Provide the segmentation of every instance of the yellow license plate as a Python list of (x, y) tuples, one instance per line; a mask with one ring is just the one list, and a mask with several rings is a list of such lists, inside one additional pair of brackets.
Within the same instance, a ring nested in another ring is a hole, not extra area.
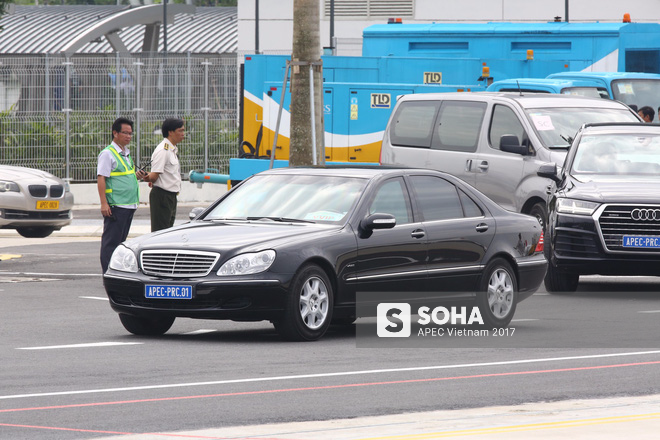
[(36, 209), (41, 210), (51, 210), (58, 209), (59, 207), (59, 201), (37, 201)]

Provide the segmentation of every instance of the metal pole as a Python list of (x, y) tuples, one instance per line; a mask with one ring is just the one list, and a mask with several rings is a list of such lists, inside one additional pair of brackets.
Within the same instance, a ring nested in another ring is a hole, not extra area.
[(163, 51), (166, 56), (167, 53), (167, 0), (163, 0)]
[(310, 92), (310, 105), (312, 137), (312, 145), (313, 161), (313, 165), (317, 165), (317, 148), (316, 141), (315, 118), (315, 114), (314, 91), (314, 86), (313, 65), (310, 64), (309, 72)]
[(115, 82), (116, 90), (116, 118), (120, 117), (121, 103), (121, 92), (120, 88), (121, 82), (121, 68), (120, 55), (117, 51), (116, 56), (116, 78)]
[(259, 54), (259, 0), (255, 0), (255, 54)]
[(66, 57), (64, 65), (65, 65), (65, 107), (63, 110), (65, 113), (65, 133), (66, 139), (65, 162), (65, 181), (69, 183), (71, 179), (70, 174), (70, 150), (71, 146), (70, 131), (70, 115), (71, 111), (70, 94), (70, 69), (71, 63), (69, 57)]
[(565, 20), (568, 24), (569, 20), (569, 0), (565, 0)]
[(50, 94), (49, 87), (50, 89), (49, 72), (49, 56), (47, 52), (45, 55), (45, 83), (44, 104), (44, 108), (46, 115), (46, 121), (49, 122), (49, 113), (50, 108), (49, 98)]
[(211, 63), (206, 59), (202, 64), (204, 65), (204, 85), (205, 107), (203, 108), (204, 112), (204, 168), (205, 172), (208, 168), (209, 150), (208, 140), (209, 124), (209, 79), (208, 81), (209, 73), (209, 66)]
[(186, 114), (190, 114), (192, 105), (191, 100), (192, 89), (191, 78), (191, 53), (189, 50), (187, 53), (187, 63), (186, 96)]
[(286, 60), (286, 66), (281, 95), (280, 104), (278, 110), (278, 112), (272, 150), (271, 148), (270, 164), (269, 168), (272, 169), (273, 168), (278, 135), (281, 121), (281, 118), (286, 89), (287, 87), (288, 76), (290, 67), (290, 60)]
[(330, 0), (330, 41), (329, 43), (331, 48), (332, 54), (332, 55), (336, 55), (336, 51), (334, 33), (334, 0)]
[(135, 134), (136, 152), (135, 157), (140, 160), (141, 124), (141, 110), (142, 112), (141, 103), (141, 67), (144, 63), (138, 61), (133, 63), (136, 65), (136, 107), (134, 108), (136, 123)]

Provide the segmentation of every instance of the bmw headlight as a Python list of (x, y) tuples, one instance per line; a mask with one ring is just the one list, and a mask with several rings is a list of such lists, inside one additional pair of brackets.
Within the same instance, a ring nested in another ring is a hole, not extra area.
[(5, 192), (20, 192), (19, 186), (14, 182), (10, 181), (8, 181), (0, 180), (0, 193)]
[(110, 262), (109, 267), (115, 270), (126, 272), (131, 272), (136, 273), (138, 269), (137, 259), (135, 253), (130, 249), (123, 245), (119, 245), (115, 250), (112, 255)]
[(220, 276), (226, 276), (243, 275), (259, 273), (267, 270), (273, 263), (276, 254), (274, 250), (268, 250), (254, 253), (245, 253), (232, 258), (223, 264), (217, 273)]
[(591, 202), (579, 200), (570, 199), (566, 198), (558, 198), (557, 201), (557, 211), (560, 213), (572, 214), (577, 215), (585, 215), (590, 216), (600, 205), (600, 203)]

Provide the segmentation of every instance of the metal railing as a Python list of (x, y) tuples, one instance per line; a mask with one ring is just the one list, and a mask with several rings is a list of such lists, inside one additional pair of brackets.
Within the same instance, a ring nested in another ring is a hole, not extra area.
[(90, 182), (96, 180), (97, 154), (111, 142), (111, 124), (119, 115), (133, 120), (135, 135), (129, 147), (136, 162), (147, 163), (154, 148), (162, 139), (159, 128), (166, 117), (179, 117), (186, 121), (186, 139), (180, 144), (179, 153), (182, 173), (191, 170), (213, 168), (228, 174), (229, 159), (236, 156), (238, 149), (237, 55), (181, 55), (143, 54), (139, 56), (114, 54), (109, 56), (78, 56), (67, 58), (52, 55), (0, 57), (0, 163), (42, 169), (73, 182)]

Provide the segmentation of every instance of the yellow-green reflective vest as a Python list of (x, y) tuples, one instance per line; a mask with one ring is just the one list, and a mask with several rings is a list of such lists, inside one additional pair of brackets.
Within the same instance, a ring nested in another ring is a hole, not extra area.
[(125, 157), (117, 153), (116, 149), (110, 144), (105, 150), (110, 151), (115, 157), (117, 165), (106, 180), (106, 195), (109, 205), (114, 206), (121, 206), (134, 205), (139, 203), (139, 188), (134, 166), (129, 156)]

